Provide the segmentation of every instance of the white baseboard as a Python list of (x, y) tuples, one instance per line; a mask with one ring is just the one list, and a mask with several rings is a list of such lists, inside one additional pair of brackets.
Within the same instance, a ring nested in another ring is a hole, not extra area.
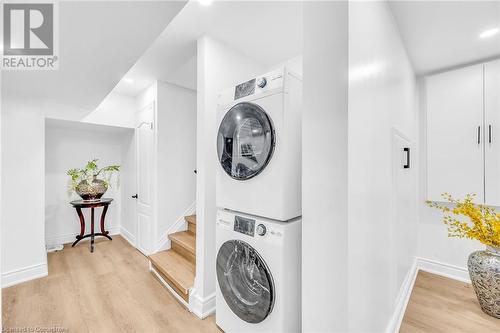
[(136, 240), (135, 236), (122, 226), (121, 228), (120, 226), (120, 233), (121, 235), (131, 246), (136, 247)]
[(395, 333), (399, 332), (400, 327), (411, 295), (418, 271), (417, 257), (415, 258), (411, 266), (401, 287), (398, 295), (396, 301), (396, 306), (388, 326), (386, 332), (390, 333), (395, 332)]
[(470, 277), (467, 268), (452, 265), (420, 257), (416, 257), (402, 286), (396, 302), (396, 307), (387, 328), (386, 332), (398, 332), (408, 304), (413, 288), (419, 269), (420, 270), (428, 272), (463, 282), (470, 283)]
[(185, 216), (188, 216), (194, 214), (196, 209), (196, 202), (193, 202), (178, 218), (171, 227), (167, 229), (167, 231), (162, 233), (162, 236), (158, 239), (156, 249), (156, 253), (163, 250), (170, 249), (171, 245), (169, 240), (168, 235), (176, 232), (183, 231), (187, 230), (187, 223), (185, 220)]
[[(72, 243), (76, 240), (75, 235), (76, 237), (76, 233), (67, 233), (69, 234), (64, 234), (46, 237), (46, 244), (47, 246), (51, 246), (67, 244)], [(110, 235), (117, 235), (121, 233), (120, 226), (110, 226), (107, 230), (107, 232), (108, 230)], [(95, 228), (95, 232), (100, 232), (100, 230), (96, 229)]]
[(417, 265), (420, 270), (432, 273), (467, 283), (471, 283), (470, 278), (467, 268), (452, 265), (428, 259), (417, 257)]
[(30, 266), (8, 272), (2, 274), (2, 288), (9, 287), (20, 283), (39, 278), (46, 277), (48, 274), (48, 270), (47, 263), (42, 263)]
[(207, 297), (203, 298), (196, 293), (196, 289), (193, 288), (190, 293), (189, 297), (190, 311), (194, 313), (198, 318), (203, 319), (214, 313), (216, 309), (215, 292)]

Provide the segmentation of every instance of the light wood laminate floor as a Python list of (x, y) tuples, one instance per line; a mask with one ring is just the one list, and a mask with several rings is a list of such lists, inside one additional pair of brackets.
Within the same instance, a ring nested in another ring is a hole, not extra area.
[(458, 281), (426, 272), (419, 271), (404, 318), (401, 326), (400, 333), (444, 332), (449, 333), (467, 332), (476, 333), (487, 333), (500, 332), (500, 320), (483, 313), (480, 308), (473, 289), (470, 284)]
[[(66, 245), (64, 251), (48, 254), (49, 276), (3, 289), (3, 328), (61, 328), (68, 332), (165, 332), (219, 332), (213, 316), (201, 321), (185, 309), (149, 272), (147, 259), (120, 236), (114, 236), (114, 241), (98, 240), (94, 254), (89, 253), (88, 242), (82, 242), (75, 248)], [(419, 272), (415, 284), (401, 327), (400, 333), (441, 332), (472, 332), (479, 333), (500, 332), (500, 321), (483, 313), (480, 309), (471, 285), (424, 272)]]
[(149, 272), (147, 259), (120, 236), (113, 236), (113, 241), (103, 240), (97, 241), (94, 253), (89, 253), (88, 242), (81, 242), (74, 249), (67, 245), (63, 251), (48, 254), (49, 276), (3, 289), (3, 328), (23, 328), (27, 327), (40, 328), (62, 328), (69, 332), (194, 332), (219, 332), (213, 316), (202, 321), (184, 308)]

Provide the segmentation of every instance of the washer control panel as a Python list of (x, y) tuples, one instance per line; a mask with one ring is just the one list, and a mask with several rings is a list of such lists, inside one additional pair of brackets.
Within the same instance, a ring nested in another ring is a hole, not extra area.
[(243, 216), (223, 211), (218, 211), (217, 216), (216, 225), (220, 228), (246, 235), (250, 237), (254, 237), (257, 239), (275, 240), (283, 238), (284, 231), (280, 223), (266, 221), (263, 219), (255, 219), (250, 216)]

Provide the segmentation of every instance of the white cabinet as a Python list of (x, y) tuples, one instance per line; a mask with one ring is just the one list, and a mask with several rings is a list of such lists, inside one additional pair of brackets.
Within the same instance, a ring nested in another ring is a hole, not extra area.
[(485, 130), (485, 163), (484, 167), (485, 177), (485, 203), (494, 206), (500, 206), (500, 61), (495, 61), (484, 64), (484, 108)]
[(484, 64), (476, 65), (426, 77), (427, 161), (427, 199), (435, 201), (442, 201), (441, 193), (447, 192), (458, 198), (462, 198), (469, 193), (475, 193), (477, 197), (477, 202), (500, 207), (500, 60)]
[(426, 77), (427, 135), (427, 199), (435, 201), (442, 201), (441, 193), (447, 192), (457, 197), (462, 197), (469, 193), (476, 193), (478, 202), (484, 202), (484, 177), (483, 173), (484, 159), (483, 78), (483, 65), (477, 65), (457, 70)]

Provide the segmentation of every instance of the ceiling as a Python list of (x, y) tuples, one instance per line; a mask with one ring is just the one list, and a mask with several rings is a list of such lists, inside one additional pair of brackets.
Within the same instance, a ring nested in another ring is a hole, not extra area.
[(489, 39), (480, 39), (479, 34), (487, 29), (500, 28), (500, 1), (391, 1), (390, 5), (404, 42), (415, 70), (420, 75), (442, 70), (453, 67), (496, 57), (500, 57), (500, 33)]
[(37, 98), (56, 101), (61, 104), (73, 107), (91, 110), (96, 107), (165, 28), (172, 19), (185, 5), (186, 1), (80, 1), (76, 2), (71, 1), (59, 3), (59, 70), (49, 71), (4, 71), (2, 79), (2, 94), (18, 93)]
[(302, 52), (302, 4), (297, 1), (215, 1), (211, 6), (204, 6), (196, 1), (190, 1), (125, 76), (133, 80), (133, 84), (122, 81), (117, 85), (115, 92), (132, 96), (136, 95), (157, 80), (170, 82), (196, 90), (196, 42), (198, 38), (205, 34), (222, 42), (265, 66), (274, 66)]

